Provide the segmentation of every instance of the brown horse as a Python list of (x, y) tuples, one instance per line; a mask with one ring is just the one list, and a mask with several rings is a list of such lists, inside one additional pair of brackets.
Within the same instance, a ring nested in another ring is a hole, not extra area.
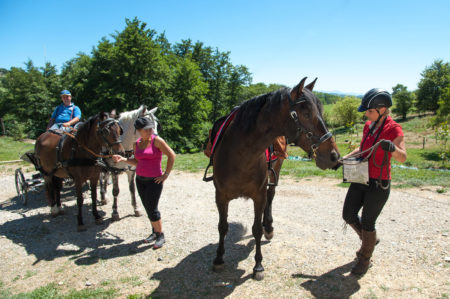
[(322, 119), (322, 107), (320, 102), (312, 92), (316, 79), (304, 88), (305, 78), (291, 90), (287, 88), (253, 98), (241, 105), (234, 119), (224, 133), (221, 141), (216, 147), (213, 159), (214, 177), (214, 183), (216, 190), (216, 202), (219, 213), (219, 223), (218, 227), (220, 235), (219, 244), (213, 267), (213, 271), (219, 271), (223, 269), (224, 239), (228, 229), (227, 217), (229, 202), (235, 198), (240, 197), (252, 198), (254, 205), (254, 222), (252, 228), (252, 232), (256, 242), (255, 265), (253, 269), (253, 278), (257, 280), (263, 279), (263, 272), (261, 248), (261, 241), (262, 231), (261, 218), (267, 202), (267, 194), (268, 174), (265, 153), (265, 149), (269, 146), (276, 136), (286, 136), (288, 140), (299, 146), (314, 158), (317, 166), (322, 169), (338, 167), (339, 152)]
[(107, 113), (102, 112), (83, 123), (78, 126), (75, 138), (64, 136), (48, 131), (39, 136), (35, 145), (35, 164), (37, 169), (40, 170), (44, 177), (46, 193), (52, 216), (56, 216), (62, 212), (61, 208), (60, 193), (63, 178), (71, 177), (74, 181), (76, 190), (78, 213), (77, 217), (78, 221), (78, 231), (82, 231), (86, 230), (82, 217), (82, 208), (83, 202), (82, 185), (89, 179), (92, 201), (92, 211), (95, 218), (96, 224), (102, 224), (102, 219), (97, 210), (96, 192), (96, 188), (101, 170), (101, 166), (98, 162), (97, 158), (101, 156), (102, 147), (108, 149), (109, 153), (123, 153), (123, 148), (120, 143), (121, 128), (116, 120), (109, 118)]
[[(266, 239), (271, 240), (274, 234), (272, 225), (273, 221), (272, 212), (272, 204), (280, 175), (281, 168), (284, 161), (288, 156), (287, 153), (287, 149), (286, 138), (283, 136), (278, 136), (273, 141), (271, 145), (273, 148), (273, 154), (277, 157), (274, 161), (270, 156), (271, 162), (267, 161), (267, 170), (269, 178), (269, 182), (267, 189), (267, 202), (264, 211), (262, 224), (263, 226), (263, 232)], [(223, 116), (215, 121), (207, 139), (206, 139), (204, 147), (204, 154), (211, 160), (213, 143), (221, 127), (227, 118), (229, 116)], [(207, 177), (210, 164), (205, 171), (204, 177), (204, 181), (209, 181), (213, 179), (213, 177)]]

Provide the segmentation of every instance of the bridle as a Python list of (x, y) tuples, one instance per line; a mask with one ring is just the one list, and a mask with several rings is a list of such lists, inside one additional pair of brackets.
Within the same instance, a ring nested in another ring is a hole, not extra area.
[(98, 126), (97, 133), (108, 146), (110, 150), (114, 145), (119, 144), (122, 142), (119, 138), (117, 141), (111, 143), (108, 139), (107, 136), (111, 135), (110, 134), (111, 127), (115, 124), (119, 125), (120, 131), (120, 135), (124, 134), (123, 133), (123, 130), (119, 123), (116, 119), (110, 118), (106, 119), (106, 120), (99, 122)]
[[(299, 104), (308, 101), (303, 94), (298, 100), (293, 101), (291, 97), (290, 92), (288, 92), (288, 98), (290, 106), (290, 116), (293, 120), (297, 128), (296, 133), (295, 140), (298, 140), (300, 134), (305, 133), (307, 138), (311, 141), (312, 144), (311, 147), (314, 159), (316, 156), (316, 151), (320, 145), (332, 137), (332, 133), (327, 130), (321, 117), (318, 115), (319, 120), (322, 124), (325, 129), (326, 133), (321, 136), (316, 135), (312, 132), (307, 129), (299, 122), (298, 115), (294, 107)], [(315, 143), (312, 143), (312, 138), (319, 140)]]

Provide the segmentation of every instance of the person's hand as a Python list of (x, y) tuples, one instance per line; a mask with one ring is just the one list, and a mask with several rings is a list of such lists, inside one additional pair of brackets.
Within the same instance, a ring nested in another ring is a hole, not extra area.
[(71, 126), (70, 125), (69, 122), (65, 122), (67, 123), (63, 123), (62, 126), (67, 127)]
[(162, 183), (168, 178), (169, 174), (165, 173), (163, 175), (155, 178), (155, 182), (158, 184)]
[(112, 158), (115, 163), (122, 162), (122, 161), (126, 161), (128, 160), (124, 157), (120, 155), (113, 155)]
[(388, 140), (381, 140), (380, 143), (381, 148), (385, 151), (390, 152), (394, 152), (395, 150), (395, 146), (392, 141)]

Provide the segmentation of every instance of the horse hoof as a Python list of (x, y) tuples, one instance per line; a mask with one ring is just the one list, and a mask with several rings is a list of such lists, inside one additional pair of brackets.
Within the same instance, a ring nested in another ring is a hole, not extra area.
[(253, 275), (253, 279), (259, 281), (263, 280), (264, 276), (264, 272), (254, 272)]
[(119, 221), (120, 219), (120, 217), (118, 213), (113, 213), (112, 216), (112, 221)]
[(78, 232), (82, 232), (87, 231), (87, 227), (84, 225), (78, 225), (77, 230)]
[(51, 206), (50, 213), (52, 217), (57, 217), (59, 215), (60, 211), (60, 209), (58, 207), (54, 206), (52, 208)]
[(270, 240), (272, 239), (274, 235), (274, 231), (272, 230), (273, 231), (269, 233), (265, 231), (267, 230), (264, 229), (264, 226), (263, 228), (264, 238), (265, 236), (266, 240)]
[(96, 225), (102, 225), (104, 222), (102, 218), (99, 218), (95, 220)]
[(100, 205), (103, 205), (101, 206), (106, 205), (108, 204), (108, 200), (106, 198), (100, 201)]
[(142, 210), (135, 210), (134, 213), (135, 213), (135, 217), (139, 217), (143, 215), (143, 214)]
[(224, 264), (213, 264), (213, 271), (216, 272), (222, 272), (224, 269)]

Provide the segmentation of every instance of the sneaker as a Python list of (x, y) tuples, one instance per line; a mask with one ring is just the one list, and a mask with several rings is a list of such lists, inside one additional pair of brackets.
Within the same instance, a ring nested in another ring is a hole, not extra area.
[(156, 233), (156, 241), (154, 245), (153, 244), (153, 249), (157, 249), (162, 247), (165, 242), (164, 233), (160, 232), (162, 233)]
[(156, 240), (157, 238), (157, 236), (155, 232), (153, 231), (151, 235), (148, 238), (144, 239), (144, 243), (150, 243)]

